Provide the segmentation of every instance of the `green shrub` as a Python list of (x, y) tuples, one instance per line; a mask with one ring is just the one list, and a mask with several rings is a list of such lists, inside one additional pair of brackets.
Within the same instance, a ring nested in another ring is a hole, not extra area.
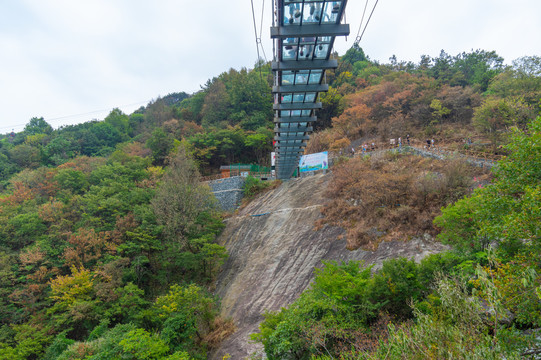
[[(377, 349), (378, 340), (387, 338), (387, 326), (392, 318), (396, 322), (409, 321), (420, 314), (430, 315), (442, 311), (440, 307), (445, 307), (440, 295), (432, 293), (439, 274), (452, 272), (465, 259), (453, 253), (441, 253), (427, 256), (420, 264), (405, 258), (390, 259), (383, 262), (382, 268), (373, 274), (371, 265), (366, 267), (359, 262), (352, 261), (347, 263), (325, 262), (323, 268), (315, 270), (315, 277), (311, 287), (300, 296), (289, 308), (264, 314), (265, 319), (260, 326), (260, 332), (253, 335), (252, 339), (263, 344), (268, 359), (308, 359), (312, 357), (324, 360), (327, 355), (335, 358), (356, 359), (352, 348)], [(418, 304), (413, 309), (411, 304)]]
[(260, 179), (250, 176), (249, 175), (246, 179), (243, 189), (243, 191), (245, 198), (251, 199), (261, 192), (268, 188), (272, 185), (272, 182), (266, 181), (261, 181)]
[(447, 278), (437, 281), (436, 296), (424, 303), (423, 307), (428, 307), (429, 311), (422, 309), (417, 305), (412, 306), (415, 317), (415, 323), (406, 323), (401, 326), (389, 325), (389, 337), (386, 341), (382, 341), (378, 350), (371, 354), (364, 353), (358, 354), (357, 359), (489, 359), (516, 359), (520, 358), (518, 349), (525, 345), (523, 342), (510, 347), (508, 339), (511, 333), (502, 334), (502, 338), (494, 338), (488, 334), (488, 329), (482, 318), (479, 301), (469, 296), (464, 287), (459, 281)]
[(371, 293), (372, 299), (382, 304), (384, 310), (401, 318), (406, 318), (411, 317), (411, 310), (410, 305), (411, 301), (419, 299), (423, 289), (418, 276), (418, 266), (413, 260), (409, 260), (405, 258), (398, 258), (389, 260), (384, 262), (381, 270), (374, 275)]
[(367, 333), (367, 322), (377, 316), (379, 304), (374, 304), (370, 301), (369, 294), (371, 275), (371, 267), (361, 268), (359, 262), (352, 261), (347, 263), (324, 262), (325, 267), (321, 269), (316, 269), (316, 277), (310, 289), (304, 292), (290, 307), (279, 312), (265, 313), (265, 319), (260, 325), (260, 333), (252, 335), (252, 339), (261, 342), (264, 346), (266, 354), (269, 359), (308, 359), (312, 356), (318, 356), (326, 354), (338, 355), (341, 351), (345, 351), (343, 346), (352, 342), (355, 338)]
[(67, 331), (64, 331), (56, 336), (51, 345), (47, 349), (43, 358), (43, 360), (56, 360), (68, 347), (76, 341), (66, 338)]

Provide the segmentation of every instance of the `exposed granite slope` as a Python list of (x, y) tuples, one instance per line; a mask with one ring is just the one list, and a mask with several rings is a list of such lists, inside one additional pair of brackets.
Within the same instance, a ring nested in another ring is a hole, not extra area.
[(308, 286), (313, 277), (313, 268), (321, 265), (321, 260), (363, 260), (370, 264), (380, 265), (384, 259), (401, 256), (412, 258), (419, 260), (428, 254), (440, 251), (444, 246), (425, 239), (414, 239), (408, 242), (397, 241), (382, 243), (374, 253), (360, 250), (350, 251), (345, 249), (345, 240), (336, 239), (343, 232), (341, 229), (327, 226), (318, 231), (314, 231), (314, 222), (321, 217), (320, 209), (325, 200), (324, 193), (327, 182), (331, 180), (332, 174), (320, 175), (291, 180), (282, 184), (279, 188), (261, 195), (227, 221), (227, 225), (219, 240), (228, 250), (229, 256), (218, 278), (216, 292), (222, 299), (222, 314), (233, 319), (237, 326), (237, 332), (227, 339), (213, 355), (212, 359), (222, 359), (223, 355), (230, 354), (232, 359), (243, 359), (255, 351), (261, 352), (260, 346), (249, 341), (249, 334), (256, 332), (265, 310), (277, 310), (293, 302)]

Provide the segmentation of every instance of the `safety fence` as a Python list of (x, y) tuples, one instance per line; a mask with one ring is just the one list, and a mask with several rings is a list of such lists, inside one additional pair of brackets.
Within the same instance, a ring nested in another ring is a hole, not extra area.
[(429, 152), (438, 153), (449, 156), (454, 154), (476, 159), (478, 160), (495, 162), (501, 160), (506, 156), (503, 149), (498, 149), (497, 153), (484, 150), (475, 150), (475, 144), (471, 144), (469, 148), (465, 148), (465, 144), (449, 143), (445, 143), (439, 142), (434, 144), (423, 141), (412, 139), (408, 142), (403, 140), (401, 145), (396, 140), (393, 144), (391, 141), (387, 142), (368, 143), (363, 151), (363, 145), (350, 148), (345, 148), (338, 151), (333, 151), (329, 153), (329, 158), (336, 158), (342, 156), (351, 157), (383, 150), (398, 149), (402, 147), (410, 147)]
[[(409, 145), (405, 140), (400, 145), (396, 140), (394, 143), (386, 142), (368, 143), (363, 152), (363, 145), (350, 148), (345, 148), (341, 150), (329, 152), (329, 164), (332, 165), (337, 158), (345, 156), (346, 157), (360, 156), (393, 149), (408, 148), (413, 148), (425, 154), (431, 154), (445, 156), (459, 156), (488, 163), (493, 163), (503, 159), (506, 155), (502, 153), (496, 153), (487, 151), (475, 150), (473, 143), (470, 148), (465, 148), (464, 144), (438, 142), (434, 144), (414, 139), (410, 139)], [(234, 164), (221, 167), (221, 173), (207, 176), (201, 178), (204, 182), (232, 177), (240, 176), (245, 177), (250, 176), (262, 179), (270, 179), (272, 175), (270, 167), (261, 166), (254, 164)]]
[(255, 164), (242, 164), (238, 163), (238, 164), (225, 165), (220, 167), (220, 173), (202, 177), (202, 181), (209, 181), (228, 178), (237, 176), (244, 177), (252, 176), (252, 177), (265, 179), (266, 178), (270, 178), (271, 174), (271, 167), (263, 166)]

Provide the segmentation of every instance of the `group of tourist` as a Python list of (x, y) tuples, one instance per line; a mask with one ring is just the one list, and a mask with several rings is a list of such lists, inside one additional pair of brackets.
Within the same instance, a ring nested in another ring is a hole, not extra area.
[[(398, 139), (392, 138), (391, 140), (390, 138), (390, 143), (391, 147), (397, 147), (395, 146), (401, 147), (402, 145), (402, 137), (398, 137)], [(410, 143), (410, 136), (408, 133), (406, 136), (406, 143), (409, 147)]]
[(370, 144), (366, 143), (361, 145), (362, 151), (362, 153), (365, 153), (369, 151), (373, 151), (376, 150), (376, 146), (374, 142), (373, 142)]
[[(401, 137), (389, 139), (389, 143), (391, 147), (397, 147), (401, 148), (403, 144), (409, 146), (410, 146), (410, 136), (408, 133), (404, 139)], [(363, 143), (360, 147), (362, 154), (372, 151), (376, 150), (378, 147), (374, 141), (370, 143)], [(435, 148), (434, 142), (433, 138), (429, 139), (426, 139), (426, 143), (424, 145), (424, 149), (427, 150)], [(356, 152), (356, 148), (352, 146), (349, 152), (354, 156)], [(342, 150), (339, 151), (340, 155), (342, 155)]]
[(431, 139), (426, 139), (426, 145), (424, 147), (425, 149), (429, 149), (434, 148), (434, 140), (433, 138)]

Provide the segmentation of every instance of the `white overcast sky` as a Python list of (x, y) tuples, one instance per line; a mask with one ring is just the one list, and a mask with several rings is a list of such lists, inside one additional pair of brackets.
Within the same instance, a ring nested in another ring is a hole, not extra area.
[[(208, 79), (232, 68), (252, 68), (257, 58), (250, 0), (146, 0), (0, 0), (0, 132), (20, 131), (32, 117), (44, 117), (53, 127), (104, 118), (112, 108), (118, 107), (128, 114), (153, 99), (174, 92), (196, 92)], [(360, 44), (370, 58), (385, 63), (394, 54), (401, 60), (418, 62), (422, 54), (437, 57), (442, 49), (452, 55), (477, 49), (494, 50), (509, 64), (516, 58), (527, 55), (541, 55), (541, 0), (380, 0)], [(351, 28), (351, 36), (337, 39), (334, 47), (341, 55), (353, 44), (361, 21), (366, 0), (348, 0), (345, 17)], [(264, 20), (261, 38), (267, 58), (272, 58), (272, 44), (269, 38), (271, 15), (271, 0), (253, 0), (258, 28), (264, 3)], [(376, 0), (368, 0), (365, 23)]]

